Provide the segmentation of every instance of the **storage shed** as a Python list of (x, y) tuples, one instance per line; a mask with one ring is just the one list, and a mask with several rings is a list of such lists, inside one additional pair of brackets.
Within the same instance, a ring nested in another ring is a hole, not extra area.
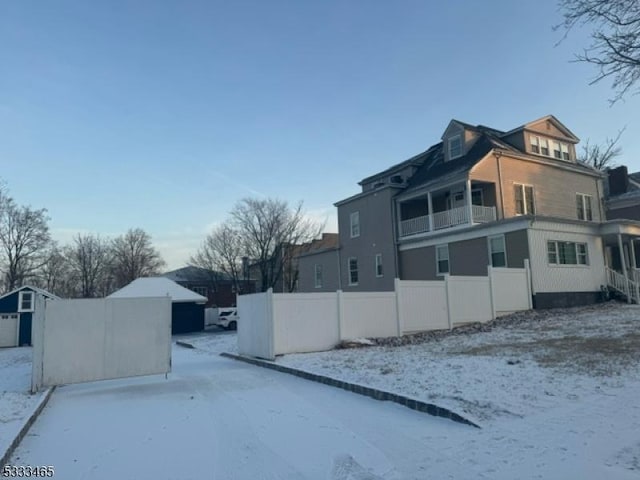
[(159, 297), (166, 296), (172, 297), (172, 334), (193, 332), (204, 330), (204, 309), (207, 298), (179, 285), (175, 282), (164, 277), (144, 277), (135, 280), (121, 289), (111, 294), (107, 298)]
[(0, 347), (12, 347), (26, 345), (31, 345), (32, 320), (36, 305), (36, 295), (41, 295), (48, 299), (60, 299), (55, 295), (36, 287), (26, 285), (0, 296)]

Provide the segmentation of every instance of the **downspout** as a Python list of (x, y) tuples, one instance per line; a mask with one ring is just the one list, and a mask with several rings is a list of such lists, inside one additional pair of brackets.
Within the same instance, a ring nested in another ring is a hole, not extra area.
[(598, 197), (598, 203), (600, 219), (600, 222), (604, 222), (606, 220), (604, 215), (603, 214), (603, 203), (604, 199), (601, 197), (600, 193), (599, 182), (597, 178), (596, 180), (596, 189)]
[(390, 203), (391, 203), (392, 224), (393, 244), (394, 245), (393, 252), (394, 259), (395, 277), (396, 278), (400, 279), (399, 264), (398, 254), (399, 242), (398, 238), (399, 236), (399, 225), (397, 216), (396, 199), (392, 198)]
[(500, 192), (501, 214), (501, 219), (504, 220), (505, 218), (504, 199), (504, 195), (502, 181), (501, 168), (500, 159), (503, 154), (499, 151), (494, 151), (494, 155), (496, 159), (497, 164), (498, 180)]

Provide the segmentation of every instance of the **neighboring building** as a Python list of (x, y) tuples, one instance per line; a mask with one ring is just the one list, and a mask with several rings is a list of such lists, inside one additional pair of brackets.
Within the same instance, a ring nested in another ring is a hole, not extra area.
[(338, 234), (332, 233), (323, 233), (321, 238), (313, 241), (307, 245), (303, 252), (298, 255), (299, 282), (298, 286), (298, 290), (302, 292), (321, 291), (335, 291), (339, 289), (339, 283), (338, 283), (340, 263), (339, 250), (339, 239)]
[(240, 291), (238, 293), (236, 286), (231, 278), (227, 274), (193, 266), (187, 266), (179, 269), (164, 273), (162, 276), (167, 278), (192, 291), (207, 298), (206, 307), (228, 307), (236, 305), (236, 294), (255, 293), (255, 282), (242, 280), (238, 282)]
[(607, 171), (609, 181), (605, 184), (606, 198), (607, 219), (621, 219), (636, 220), (640, 221), (640, 172), (629, 174), (626, 166), (621, 166)]
[(27, 345), (31, 345), (32, 341), (32, 321), (36, 308), (36, 296), (41, 295), (47, 299), (59, 299), (59, 297), (39, 288), (26, 285), (0, 296), (0, 347), (9, 347)]
[[(608, 283), (608, 267), (624, 266), (611, 247), (623, 244), (631, 259), (635, 259), (633, 239), (640, 237), (640, 222), (607, 221), (603, 200), (603, 174), (576, 160), (577, 137), (554, 116), (550, 115), (505, 132), (452, 120), (443, 133), (441, 141), (422, 153), (361, 181), (361, 192), (338, 203), (339, 249), (338, 287), (345, 291), (393, 290), (394, 277), (409, 280), (438, 280), (447, 275), (487, 275), (487, 267), (523, 267), (527, 258), (530, 263), (535, 306), (542, 307), (580, 304), (598, 301), (602, 287)], [(300, 270), (308, 273), (313, 257), (300, 257)], [(320, 269), (330, 269), (331, 258), (326, 258)], [(627, 274), (632, 262), (627, 261), (622, 273)], [(300, 284), (309, 287), (311, 280), (306, 280)]]
[(146, 277), (139, 278), (112, 294), (106, 298), (125, 298), (158, 297), (170, 296), (172, 301), (172, 334), (193, 332), (204, 330), (204, 310), (207, 298), (181, 286), (166, 277)]

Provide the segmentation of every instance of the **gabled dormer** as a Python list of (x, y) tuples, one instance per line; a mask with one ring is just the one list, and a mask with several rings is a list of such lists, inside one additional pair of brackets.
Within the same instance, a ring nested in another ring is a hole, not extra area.
[(454, 160), (465, 155), (470, 149), (478, 138), (480, 134), (475, 127), (456, 120), (451, 120), (441, 138), (443, 142), (444, 158), (444, 162)]
[(548, 115), (532, 122), (530, 122), (507, 133), (503, 138), (526, 153), (542, 157), (574, 163), (576, 162), (576, 152), (575, 145), (580, 141), (573, 133), (556, 118), (552, 115)]

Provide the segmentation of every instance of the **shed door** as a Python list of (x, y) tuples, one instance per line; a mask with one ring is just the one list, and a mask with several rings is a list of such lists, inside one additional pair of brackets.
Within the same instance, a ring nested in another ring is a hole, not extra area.
[(12, 347), (17, 345), (18, 337), (18, 326), (19, 314), (16, 313), (12, 314), (0, 314), (0, 347)]

